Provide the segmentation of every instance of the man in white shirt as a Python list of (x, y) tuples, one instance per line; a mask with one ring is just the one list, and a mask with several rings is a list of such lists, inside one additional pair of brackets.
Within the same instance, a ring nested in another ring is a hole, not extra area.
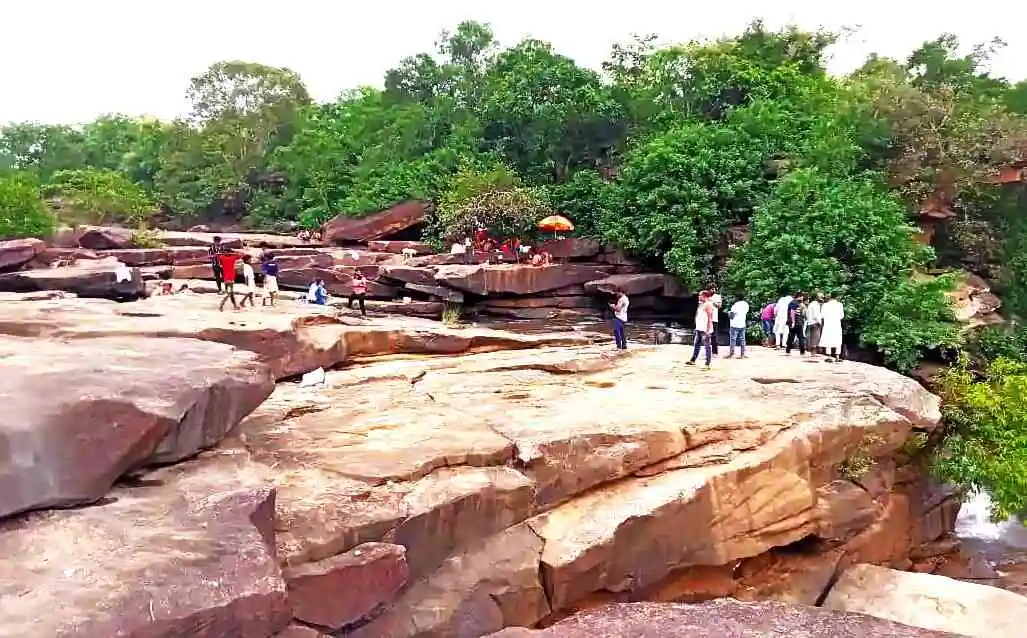
[(610, 306), (614, 313), (613, 326), (613, 331), (617, 349), (623, 350), (627, 349), (627, 342), (625, 332), (625, 328), (628, 318), (629, 299), (623, 290), (616, 290), (616, 302)]
[(713, 356), (718, 354), (718, 340), (719, 314), (722, 308), (723, 302), (723, 298), (717, 291), (716, 286), (711, 284), (709, 288), (710, 295), (709, 300), (713, 304), (712, 326), (712, 330), (710, 334), (710, 339)]
[(711, 334), (714, 326), (713, 317), (715, 310), (709, 291), (702, 291), (699, 296), (699, 301), (695, 317), (695, 326), (693, 344), (693, 356), (685, 365), (695, 365), (701, 349), (705, 348), (705, 370), (709, 370), (711, 366), (712, 351), (711, 346)]
[(731, 307), (728, 313), (730, 318), (729, 325), (729, 353), (727, 358), (733, 358), (736, 344), (740, 350), (740, 358), (746, 358), (745, 350), (746, 346), (747, 315), (749, 311), (749, 304), (745, 301), (739, 298)]
[(794, 298), (790, 295), (786, 294), (779, 298), (775, 307), (775, 315), (774, 332), (775, 342), (773, 347), (780, 348), (785, 348), (789, 332), (788, 320), (789, 316), (789, 307)]

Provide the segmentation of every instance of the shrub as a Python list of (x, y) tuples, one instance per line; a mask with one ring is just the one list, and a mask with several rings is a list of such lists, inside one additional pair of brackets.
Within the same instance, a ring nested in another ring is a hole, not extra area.
[(31, 237), (48, 237), (54, 231), (54, 218), (42, 199), (38, 184), (32, 176), (24, 172), (14, 172), (7, 176), (0, 177), (0, 239)]

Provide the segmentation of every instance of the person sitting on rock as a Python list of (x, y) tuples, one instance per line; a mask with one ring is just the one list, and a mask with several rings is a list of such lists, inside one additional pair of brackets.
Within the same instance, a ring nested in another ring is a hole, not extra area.
[(297, 234), (298, 239), (303, 242), (309, 242), (311, 239), (311, 234), (308, 230), (304, 229)]
[(348, 299), (348, 308), (352, 309), (355, 300), (358, 302), (361, 315), (366, 317), (365, 303), (365, 299), (368, 287), (367, 281), (361, 272), (357, 270), (354, 275), (351, 282), (351, 293)]
[(307, 296), (308, 302), (318, 305), (327, 305), (327, 292), (324, 280), (318, 279), (311, 285)]

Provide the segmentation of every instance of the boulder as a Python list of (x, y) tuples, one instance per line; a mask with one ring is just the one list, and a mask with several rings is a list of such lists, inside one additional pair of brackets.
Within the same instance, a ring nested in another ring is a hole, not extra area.
[(325, 224), (322, 231), (322, 236), (325, 242), (338, 244), (350, 242), (363, 243), (389, 237), (424, 222), (427, 206), (426, 202), (416, 201), (406, 201), (386, 210), (361, 217), (355, 217), (344, 214), (340, 214)]
[(408, 283), (404, 285), (405, 289), (433, 296), (448, 302), (460, 304), (464, 302), (464, 296), (461, 292), (447, 288), (438, 286), (413, 284), (414, 283)]
[(54, 267), (74, 265), (77, 260), (95, 260), (101, 258), (97, 252), (91, 250), (79, 248), (65, 248), (51, 247), (43, 250), (30, 262), (26, 265), (29, 269)]
[(82, 248), (94, 250), (104, 250), (128, 248), (132, 247), (134, 243), (135, 232), (129, 229), (113, 227), (83, 226), (76, 229), (77, 245)]
[(603, 267), (581, 264), (556, 264), (549, 266), (536, 267), (528, 265), (487, 265), (465, 266), (454, 265), (438, 267), (435, 278), (439, 284), (477, 295), (502, 294), (530, 295), (575, 285), (602, 278), (609, 274)]
[(1000, 324), (1004, 321), (998, 312), (1002, 304), (1001, 299), (992, 292), (990, 284), (979, 276), (969, 273), (963, 273), (954, 289), (947, 294), (957, 319), (965, 324), (970, 328), (981, 326)]
[(96, 636), (166, 638), (266, 637), (284, 629), (291, 619), (286, 590), (277, 562), (273, 543), (275, 492), (259, 482), (227, 485), (221, 472), (201, 462), (193, 462), (151, 474), (141, 486), (116, 488), (104, 504), (86, 508), (41, 512), (0, 523), (0, 606), (0, 638)]
[(217, 443), (226, 433), (270, 394), (274, 383), (268, 368), (258, 363), (255, 356), (225, 345), (185, 339), (102, 338), (59, 342), (4, 337), (0, 339), (0, 396), (5, 396), (6, 408), (0, 419), (0, 439), (7, 442), (0, 451), (0, 518), (31, 509), (87, 503), (102, 497), (118, 477), (144, 464), (177, 462)]
[(861, 564), (850, 567), (844, 571), (824, 601), (824, 607), (840, 611), (860, 613), (917, 627), (967, 636), (983, 638), (1010, 638), (1022, 636), (1027, 625), (1027, 597), (994, 587), (961, 581), (937, 575), (906, 572), (871, 565)]
[(805, 638), (957, 638), (953, 635), (911, 627), (859, 614), (842, 613), (809, 606), (787, 604), (776, 602), (746, 602), (724, 599), (697, 604), (649, 603), (625, 603), (609, 605), (574, 616), (541, 631), (513, 628), (492, 634), (488, 638), (668, 638), (691, 638), (702, 636), (713, 638), (791, 638), (801, 636)]
[(33, 238), (28, 238), (0, 241), (0, 271), (16, 269), (36, 258), (46, 247), (43, 241)]
[(601, 293), (612, 294), (617, 290), (623, 290), (628, 296), (642, 295), (664, 290), (666, 275), (651, 272), (650, 274), (618, 274), (609, 276), (602, 279), (585, 283), (585, 289), (592, 294)]
[(129, 266), (135, 267), (140, 266), (170, 265), (172, 262), (171, 255), (166, 249), (157, 249), (143, 248), (141, 249), (117, 249), (105, 251), (102, 256), (113, 258)]
[(559, 260), (588, 259), (596, 256), (602, 251), (602, 246), (598, 241), (587, 238), (565, 238), (547, 240), (542, 242), (537, 246), (537, 250), (548, 252), (555, 258)]
[[(338, 267), (328, 268), (309, 267), (300, 269), (281, 270), (279, 274), (279, 283), (281, 287), (306, 291), (313, 281), (319, 279), (323, 280), (330, 295), (346, 297), (352, 294), (352, 279), (355, 268)], [(367, 280), (367, 297), (390, 299), (395, 298), (398, 294), (397, 288), (376, 281), (372, 278), (377, 275), (378, 266), (360, 267)]]
[(415, 284), (425, 286), (436, 286), (435, 272), (437, 269), (429, 267), (417, 267), (402, 265), (382, 265), (379, 270), (379, 275), (384, 278), (410, 284)]
[(303, 622), (334, 630), (338, 630), (360, 621), (394, 599), (406, 583), (409, 574), (406, 559), (406, 551), (404, 546), (384, 543), (367, 543), (358, 546), (348, 552), (319, 561), (285, 569), (284, 573), (294, 617)]
[[(139, 268), (128, 268), (119, 262), (104, 259), (91, 262), (80, 262), (73, 266), (15, 272), (0, 274), (0, 291), (13, 292), (31, 292), (51, 290), (61, 290), (74, 293), (81, 297), (105, 298), (122, 300), (138, 298), (145, 295), (145, 287)], [(123, 279), (120, 273), (127, 273), (128, 279)]]
[(412, 250), (421, 255), (427, 255), (435, 252), (433, 248), (428, 244), (424, 242), (414, 241), (368, 241), (368, 250), (385, 253), (401, 254), (405, 251)]

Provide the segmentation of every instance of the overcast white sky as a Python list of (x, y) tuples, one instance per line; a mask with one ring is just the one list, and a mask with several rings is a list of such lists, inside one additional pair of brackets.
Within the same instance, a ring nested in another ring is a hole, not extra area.
[(217, 60), (240, 59), (297, 70), (317, 100), (331, 100), (343, 89), (363, 84), (379, 85), (385, 71), (406, 55), (431, 50), (439, 32), (467, 18), (490, 22), (503, 45), (530, 36), (552, 41), (558, 50), (585, 65), (598, 68), (613, 42), (626, 40), (632, 33), (658, 33), (664, 41), (683, 41), (738, 32), (751, 20), (760, 16), (773, 26), (793, 23), (805, 28), (860, 27), (857, 32), (832, 50), (831, 70), (842, 73), (858, 66), (870, 51), (903, 58), (920, 43), (947, 31), (957, 34), (967, 46), (998, 36), (1009, 44), (993, 62), (993, 72), (1018, 81), (1027, 75), (1027, 37), (1023, 36), (1027, 5), (1013, 0), (950, 3), (920, 0), (858, 0), (854, 2), (826, 2), (822, 0), (729, 0), (725, 1), (667, 0), (590, 1), (572, 0), (274, 0), (1, 0), (0, 122), (27, 120), (68, 123), (84, 121), (109, 112), (174, 118), (187, 110), (183, 95), (189, 79)]

